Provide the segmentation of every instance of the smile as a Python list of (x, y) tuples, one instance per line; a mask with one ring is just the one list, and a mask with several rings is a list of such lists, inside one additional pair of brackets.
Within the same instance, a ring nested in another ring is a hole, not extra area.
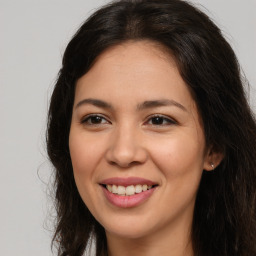
[(159, 185), (157, 183), (143, 178), (134, 177), (124, 178), (116, 177), (114, 178), (110, 178), (100, 182), (100, 184), (103, 190), (104, 195), (108, 202), (115, 206), (122, 208), (126, 208), (135, 207), (141, 204), (151, 197), (151, 196)]
[(107, 190), (112, 193), (115, 194), (123, 196), (130, 196), (132, 195), (141, 193), (146, 191), (152, 188), (152, 185), (148, 185), (144, 184), (145, 185), (136, 184), (138, 185), (130, 185), (126, 187), (125, 186), (115, 185), (106, 185)]

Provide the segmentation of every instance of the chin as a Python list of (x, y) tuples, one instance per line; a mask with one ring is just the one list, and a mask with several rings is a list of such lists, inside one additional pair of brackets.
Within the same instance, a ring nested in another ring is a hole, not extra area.
[(131, 228), (127, 229), (129, 228), (120, 230), (118, 229), (106, 230), (106, 234), (109, 235), (117, 237), (123, 239), (140, 239), (146, 237), (151, 232), (149, 232), (145, 230), (132, 230)]
[(121, 223), (113, 222), (108, 225), (103, 225), (106, 231), (106, 234), (112, 235), (117, 237), (129, 239), (139, 239), (145, 237), (146, 237), (153, 232), (153, 228), (148, 225), (149, 221), (142, 221), (138, 222), (138, 220), (134, 221), (128, 220), (123, 220)]

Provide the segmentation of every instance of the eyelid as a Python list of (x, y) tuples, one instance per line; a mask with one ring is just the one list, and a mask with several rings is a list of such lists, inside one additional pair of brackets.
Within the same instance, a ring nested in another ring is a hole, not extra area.
[[(160, 127), (162, 126), (166, 126), (175, 125), (179, 123), (173, 118), (169, 116), (161, 114), (153, 114), (149, 116), (148, 116), (143, 124), (148, 125)], [(111, 124), (111, 123), (109, 120), (109, 118), (102, 114), (96, 113), (91, 113), (93, 114), (88, 114), (82, 117), (80, 123), (86, 125), (86, 124), (89, 125), (93, 126), (108, 124), (106, 123)], [(156, 117), (162, 118), (165, 121), (167, 121), (167, 124), (149, 124), (150, 120), (151, 122), (153, 118), (157, 118)], [(93, 117), (98, 117), (103, 118), (101, 119), (106, 121), (103, 123), (94, 124), (92, 123), (86, 122)]]
[(81, 124), (96, 125), (101, 125), (106, 123), (93, 124), (91, 124), (87, 123), (88, 120), (93, 117), (100, 117), (105, 120), (107, 121), (107, 123), (111, 123), (106, 116), (102, 115), (103, 114), (94, 113), (92, 114), (88, 114), (82, 117), (80, 122)]
[(164, 126), (173, 125), (177, 125), (178, 123), (174, 118), (161, 114), (155, 114), (148, 116), (145, 122), (144, 123), (144, 124), (149, 122), (149, 121), (153, 119), (151, 118), (158, 117), (163, 118), (163, 119), (168, 121), (168, 124), (158, 124), (160, 125), (155, 124), (151, 124), (149, 125), (156, 126)]

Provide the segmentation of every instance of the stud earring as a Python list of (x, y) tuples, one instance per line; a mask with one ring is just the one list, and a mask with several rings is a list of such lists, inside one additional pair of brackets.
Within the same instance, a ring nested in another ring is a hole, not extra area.
[(213, 171), (215, 168), (215, 167), (214, 163), (210, 163), (210, 164), (212, 168)]

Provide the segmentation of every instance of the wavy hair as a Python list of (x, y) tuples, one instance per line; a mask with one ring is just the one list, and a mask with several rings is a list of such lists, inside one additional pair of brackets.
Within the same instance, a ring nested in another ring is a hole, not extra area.
[(221, 152), (224, 156), (222, 163), (212, 172), (203, 172), (195, 206), (191, 236), (195, 256), (241, 256), (256, 255), (256, 191), (255, 187), (256, 177), (256, 126), (255, 117), (248, 105), (238, 62), (232, 49), (223, 36), (219, 28), (202, 12), (187, 2), (180, 0), (119, 0), (104, 6), (87, 19), (68, 44), (63, 57), (63, 61), (51, 99), (48, 115), (47, 142), (48, 155), (55, 169), (55, 202), (57, 214), (56, 230), (52, 241), (57, 247), (59, 256), (81, 256), (93, 237), (96, 242), (96, 256), (107, 255), (107, 247), (104, 229), (91, 214), (79, 195), (74, 179), (68, 143), (76, 81), (87, 72), (102, 52), (112, 46), (117, 45), (129, 40), (150, 40), (162, 45), (175, 60), (181, 76), (186, 83), (197, 104), (203, 122), (206, 144), (216, 152)]

